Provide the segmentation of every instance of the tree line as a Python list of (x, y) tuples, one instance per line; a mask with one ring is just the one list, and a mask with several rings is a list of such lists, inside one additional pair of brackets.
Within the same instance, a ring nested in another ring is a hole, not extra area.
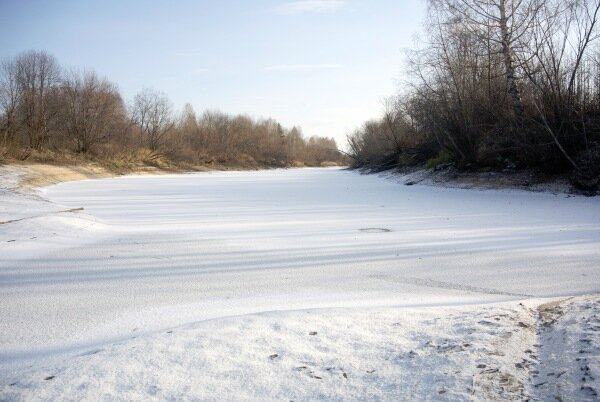
[(576, 186), (585, 191), (596, 191), (600, 183), (600, 63), (598, 37), (599, 0), (428, 0), (425, 43), (417, 50), (408, 52), (408, 89), (387, 101), (382, 118), (368, 122), (347, 137), (354, 167), (372, 170), (381, 170), (404, 166), (425, 165), (431, 168), (453, 166), (459, 169), (491, 168), (500, 170), (529, 169), (546, 175), (569, 174)]
[(59, 161), (67, 155), (73, 155), (107, 161), (125, 161), (157, 164), (161, 161), (177, 164), (244, 167), (320, 165), (342, 162), (334, 139), (317, 137), (305, 138), (300, 127), (285, 128), (274, 119), (254, 119), (245, 115), (230, 115), (217, 111), (206, 111), (197, 116), (191, 105), (186, 104), (181, 113), (175, 113), (172, 103), (165, 93), (149, 88), (141, 90), (130, 103), (125, 103), (116, 85), (91, 70), (66, 70), (60, 66), (55, 57), (44, 51), (28, 51), (0, 62), (0, 159), (41, 160), (49, 159)]

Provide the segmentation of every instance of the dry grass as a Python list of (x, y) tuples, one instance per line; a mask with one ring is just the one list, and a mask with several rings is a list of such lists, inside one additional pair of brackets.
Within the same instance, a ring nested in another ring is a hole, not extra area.
[[(21, 182), (21, 186), (28, 189), (37, 188), (61, 182), (114, 177), (122, 174), (108, 169), (100, 165), (92, 163), (73, 165), (59, 165), (35, 163), (20, 163), (12, 166), (18, 167), (23, 173), (23, 178)], [(173, 172), (154, 167), (140, 166), (138, 169), (131, 170), (126, 173), (139, 175), (148, 174), (167, 174)]]

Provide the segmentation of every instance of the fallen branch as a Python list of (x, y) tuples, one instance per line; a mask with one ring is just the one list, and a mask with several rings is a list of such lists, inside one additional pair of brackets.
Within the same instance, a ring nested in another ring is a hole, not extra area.
[(39, 215), (21, 218), (12, 220), (4, 221), (0, 221), (0, 225), (13, 223), (25, 220), (37, 218), (46, 216), (54, 214), (66, 213), (82, 211), (85, 209), (82, 207), (78, 207), (80, 208), (75, 208), (64, 210), (54, 212), (42, 215)]

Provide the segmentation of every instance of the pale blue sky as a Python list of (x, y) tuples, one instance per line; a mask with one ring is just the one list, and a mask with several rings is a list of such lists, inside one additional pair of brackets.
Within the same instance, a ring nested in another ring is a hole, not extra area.
[(333, 136), (343, 147), (346, 134), (366, 119), (378, 116), (383, 98), (394, 93), (402, 79), (403, 49), (414, 47), (415, 37), (420, 33), (426, 6), (424, 0), (287, 0), (159, 1), (150, 0), (120, 1), (86, 1), (0, 0), (0, 57), (12, 56), (24, 50), (43, 49), (55, 55), (64, 67), (92, 68), (118, 85), (126, 101), (144, 87), (153, 87), (167, 93), (178, 109), (189, 101), (199, 113), (205, 109), (217, 109), (230, 113), (246, 113), (254, 117), (273, 117), (287, 126), (300, 125), (306, 135)]

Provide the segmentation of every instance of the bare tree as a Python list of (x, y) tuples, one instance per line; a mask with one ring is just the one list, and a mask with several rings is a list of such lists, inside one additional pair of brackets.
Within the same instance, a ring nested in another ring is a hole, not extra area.
[(293, 161), (301, 159), (302, 146), (304, 142), (303, 135), (301, 128), (295, 126), (294, 125), (287, 136), (288, 149), (287, 150), (287, 157), (288, 161)]
[(122, 101), (116, 87), (105, 79), (100, 79), (94, 71), (88, 71), (81, 74), (76, 72), (70, 72), (63, 82), (60, 95), (60, 116), (59, 125), (62, 132), (74, 143), (76, 152), (87, 153), (96, 144), (107, 140), (124, 118), (124, 110)]
[(17, 71), (17, 83), (20, 93), (20, 105), (19, 110), (30, 148), (39, 149), (43, 145), (48, 143), (50, 138), (50, 121), (52, 117), (51, 110), (51, 104), (56, 88), (60, 82), (60, 68), (55, 58), (44, 51), (30, 51), (18, 55), (15, 62)]
[[(115, 167), (151, 161), (181, 163), (234, 165), (239, 167), (284, 166), (301, 157), (310, 164), (319, 164), (328, 158), (339, 162), (340, 156), (329, 148), (336, 147), (330, 140), (304, 139), (298, 126), (288, 130), (272, 119), (256, 120), (246, 115), (233, 115), (208, 111), (198, 117), (191, 106), (187, 103), (178, 119), (174, 118), (172, 103), (164, 93), (146, 88), (135, 96), (128, 111), (124, 106), (116, 86), (92, 71), (63, 73), (54, 57), (42, 51), (29, 51), (0, 63), (0, 158), (62, 158), (62, 154), (72, 150), (78, 153), (92, 153), (101, 159), (105, 158), (113, 162)], [(138, 151), (150, 149), (151, 153)]]
[(515, 52), (523, 47), (524, 40), (534, 25), (539, 11), (543, 4), (544, 0), (431, 0), (432, 4), (437, 4), (440, 10), (444, 10), (454, 19), (464, 21), (464, 27), (478, 36), (489, 45), (495, 45), (495, 52), (502, 54), (507, 89), (511, 100), (514, 115), (518, 121), (522, 121), (524, 114), (524, 109), (516, 71), (516, 57)]
[(599, 36), (600, 0), (429, 0), (427, 40), (419, 50), (409, 53), (409, 71), (412, 75), (411, 88), (401, 97), (400, 110), (387, 103), (382, 119), (367, 122), (348, 138), (356, 166), (375, 170), (405, 164), (423, 163), (432, 167), (451, 163), (460, 168), (483, 166), (503, 169), (532, 168), (551, 173), (571, 172), (574, 185), (591, 192), (600, 189), (600, 88)]
[(21, 92), (18, 84), (17, 67), (17, 62), (13, 59), (5, 59), (0, 64), (0, 115), (2, 119), (2, 144), (5, 148), (10, 140), (11, 141), (15, 138), (18, 127), (17, 109), (19, 105), (21, 97)]
[(529, 81), (533, 95), (533, 103), (537, 114), (536, 119), (540, 126), (550, 137), (563, 156), (576, 169), (580, 168), (568, 148), (578, 148), (577, 143), (581, 141), (588, 150), (589, 146), (586, 118), (594, 107), (590, 101), (593, 94), (591, 83), (597, 70), (593, 71), (593, 62), (596, 57), (589, 49), (598, 38), (598, 21), (600, 9), (600, 0), (583, 0), (567, 2), (548, 0), (540, 10), (532, 31), (531, 45), (524, 50), (525, 60), (522, 64), (523, 70)]
[(143, 141), (148, 148), (152, 151), (156, 151), (160, 149), (163, 144), (167, 134), (174, 128), (175, 124), (172, 111), (172, 105), (166, 94), (152, 89), (144, 89), (135, 96), (132, 107), (131, 114), (132, 119), (138, 126), (143, 137)]
[(197, 132), (198, 128), (198, 122), (196, 114), (191, 104), (187, 103), (184, 106), (178, 125), (180, 129), (187, 133), (193, 134), (193, 133)]

